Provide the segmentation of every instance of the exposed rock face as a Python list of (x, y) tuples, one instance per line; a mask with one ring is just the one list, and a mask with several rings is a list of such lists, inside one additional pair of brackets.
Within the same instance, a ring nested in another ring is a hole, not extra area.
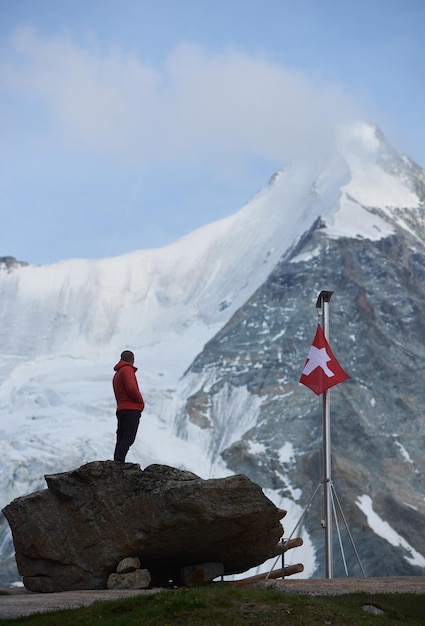
[(203, 480), (194, 474), (161, 465), (152, 465), (142, 471), (138, 465), (127, 463), (121, 466), (109, 461), (95, 461), (70, 472), (45, 476), (49, 488), (14, 500), (2, 510), (11, 525), (19, 571), (28, 590), (41, 592), (106, 588), (109, 575), (115, 572), (120, 562), (129, 555), (137, 556), (143, 569), (149, 570), (154, 585), (179, 580), (181, 568), (211, 561), (221, 563), (226, 574), (243, 572), (280, 553), (278, 542), (284, 531), (279, 521), (285, 514), (264, 495), (260, 487), (242, 475), (218, 479)]
[(20, 261), (18, 261), (15, 257), (9, 256), (2, 256), (4, 257), (0, 257), (0, 270), (3, 269), (9, 270), (9, 271), (14, 268), (22, 266), (26, 266), (29, 264), (28, 263)]
[[(316, 327), (315, 300), (321, 289), (335, 290), (330, 307), (331, 347), (351, 378), (331, 391), (332, 448), (333, 475), (340, 500), (367, 576), (424, 575), (425, 537), (423, 531), (425, 520), (423, 485), (425, 469), (423, 420), (425, 361), (425, 283), (424, 279), (425, 245), (414, 236), (400, 230), (393, 236), (376, 241), (327, 238), (319, 221), (293, 252), (289, 262), (278, 265), (263, 286), (207, 345), (187, 373), (195, 390), (181, 414), (179, 428), (182, 435), (194, 424), (209, 431), (212, 451), (222, 456), (232, 471), (244, 474), (265, 488), (279, 490), (282, 496), (292, 497), (293, 488), (302, 490), (301, 504), (305, 506), (321, 479), (322, 423), (322, 400), (298, 382)], [(259, 406), (256, 414), (244, 413), (248, 425), (245, 433), (224, 450), (220, 449), (222, 423), (231, 424), (232, 416), (222, 411), (240, 389), (246, 393), (246, 406)], [(358, 505), (364, 493), (371, 497), (376, 514), (393, 528), (412, 548), (393, 544), (373, 532)], [(305, 524), (316, 547), (319, 577), (324, 575), (324, 532), (319, 523), (323, 514), (321, 497), (317, 497), (305, 518)], [(348, 542), (347, 557), (350, 575), (362, 576)], [(335, 532), (335, 577), (345, 575)], [(425, 242), (425, 221), (416, 224), (412, 215), (412, 228)], [(279, 459), (285, 446), (293, 451), (283, 463)]]

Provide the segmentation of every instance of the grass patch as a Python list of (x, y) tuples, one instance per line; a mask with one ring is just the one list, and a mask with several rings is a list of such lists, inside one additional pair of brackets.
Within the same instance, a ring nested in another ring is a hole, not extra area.
[[(324, 626), (388, 626), (393, 624), (418, 626), (424, 624), (425, 608), (425, 594), (350, 594), (339, 596), (312, 596), (288, 594), (269, 588), (235, 588), (227, 583), (214, 583), (197, 588), (168, 590), (152, 595), (142, 595), (129, 599), (94, 603), (90, 607), (39, 614), (13, 620), (0, 620), (0, 625), (45, 626), (119, 626), (238, 626), (245, 624), (252, 626), (282, 626)], [(375, 607), (382, 614), (372, 614), (365, 611), (364, 606)]]

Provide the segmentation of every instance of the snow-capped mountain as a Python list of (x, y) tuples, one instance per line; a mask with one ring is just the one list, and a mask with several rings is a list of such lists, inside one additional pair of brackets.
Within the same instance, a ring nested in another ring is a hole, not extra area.
[[(232, 216), (195, 231), (164, 249), (139, 251), (119, 257), (95, 261), (73, 260), (39, 267), (0, 262), (0, 495), (2, 507), (15, 497), (44, 487), (43, 474), (71, 469), (91, 460), (111, 458), (114, 445), (115, 417), (111, 384), (112, 368), (124, 348), (134, 349), (140, 386), (147, 402), (138, 437), (127, 458), (144, 466), (154, 462), (188, 469), (205, 478), (243, 472), (262, 486), (269, 497), (288, 512), (284, 531), (292, 531), (320, 478), (320, 405), (316, 397), (297, 383), (317, 324), (314, 302), (321, 288), (333, 290), (331, 344), (351, 378), (332, 393), (335, 482), (342, 477), (338, 490), (347, 497), (354, 538), (362, 541), (361, 557), (368, 563), (368, 575), (406, 573), (425, 574), (425, 545), (420, 530), (425, 514), (423, 491), (424, 462), (420, 451), (421, 371), (425, 350), (421, 343), (425, 328), (423, 274), (425, 255), (425, 173), (420, 167), (388, 146), (378, 128), (358, 122), (342, 130), (334, 148), (323, 162), (294, 164), (278, 172), (254, 199)], [(305, 565), (304, 576), (321, 575), (323, 532), (313, 506), (298, 533), (306, 544), (293, 557)], [(2, 580), (10, 580), (13, 546), (5, 518), (0, 523), (0, 559), (7, 560)]]

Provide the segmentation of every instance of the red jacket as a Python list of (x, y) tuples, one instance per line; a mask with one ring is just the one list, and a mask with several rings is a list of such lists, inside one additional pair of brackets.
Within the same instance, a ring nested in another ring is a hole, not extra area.
[(135, 374), (138, 369), (130, 363), (123, 360), (121, 360), (115, 365), (114, 369), (116, 372), (113, 378), (113, 387), (117, 404), (117, 411), (124, 409), (128, 409), (142, 411), (144, 410), (144, 401), (139, 389), (138, 383)]

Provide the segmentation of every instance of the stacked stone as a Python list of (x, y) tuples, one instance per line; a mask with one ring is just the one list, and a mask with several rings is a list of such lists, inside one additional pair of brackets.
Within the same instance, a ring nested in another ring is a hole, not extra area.
[(107, 585), (107, 589), (145, 589), (149, 587), (151, 583), (151, 577), (150, 572), (146, 569), (141, 569), (141, 565), (140, 560), (136, 557), (126, 557), (117, 565), (116, 573), (112, 573), (108, 578)]

